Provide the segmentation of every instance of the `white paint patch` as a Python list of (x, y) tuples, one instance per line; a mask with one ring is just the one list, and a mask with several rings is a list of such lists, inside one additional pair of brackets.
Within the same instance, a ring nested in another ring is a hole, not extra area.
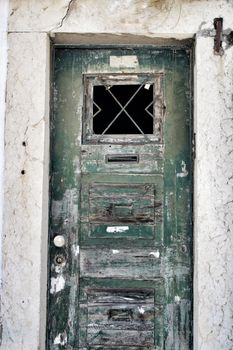
[(89, 326), (87, 327), (94, 328), (98, 328), (98, 324), (92, 323), (91, 323), (87, 325)]
[(112, 253), (114, 254), (118, 254), (119, 252), (119, 250), (114, 250), (113, 248)]
[(158, 249), (157, 251), (153, 252), (151, 252), (150, 251), (149, 256), (154, 256), (152, 257), (159, 258), (160, 257), (160, 253)]
[(115, 68), (135, 68), (139, 66), (138, 60), (137, 56), (133, 55), (127, 55), (125, 56), (110, 56), (110, 67)]
[(176, 295), (174, 298), (175, 303), (180, 303), (181, 298), (180, 297)]
[(67, 338), (66, 334), (59, 333), (61, 334), (58, 334), (54, 340), (54, 345), (66, 345), (67, 341)]
[(181, 163), (181, 167), (182, 171), (181, 173), (177, 173), (177, 177), (186, 177), (188, 174), (188, 172), (186, 168), (186, 164), (183, 160)]
[(109, 233), (121, 233), (129, 230), (129, 227), (127, 226), (111, 226), (107, 227), (106, 231)]
[(62, 272), (63, 267), (61, 266), (56, 265), (54, 269), (56, 273), (61, 274)]
[(67, 217), (64, 221), (64, 224), (67, 225), (69, 221), (69, 219)]
[(140, 314), (144, 314), (145, 312), (146, 311), (142, 308), (144, 307), (138, 307), (139, 312)]
[(64, 289), (65, 284), (65, 280), (63, 276), (61, 275), (55, 278), (53, 276), (51, 279), (51, 284), (50, 293), (53, 294), (54, 294)]
[(144, 88), (148, 90), (149, 90), (150, 86), (150, 84), (145, 84)]
[(79, 253), (79, 245), (73, 245), (72, 248), (74, 256), (77, 257)]

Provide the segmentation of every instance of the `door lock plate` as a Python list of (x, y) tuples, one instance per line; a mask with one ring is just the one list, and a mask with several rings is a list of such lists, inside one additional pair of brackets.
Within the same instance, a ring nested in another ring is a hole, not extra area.
[(55, 264), (60, 266), (64, 266), (66, 262), (66, 260), (64, 256), (62, 255), (56, 255), (54, 261), (55, 259)]

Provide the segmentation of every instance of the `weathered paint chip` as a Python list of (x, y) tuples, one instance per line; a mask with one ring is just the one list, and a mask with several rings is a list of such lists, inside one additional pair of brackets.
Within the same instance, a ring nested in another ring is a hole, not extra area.
[(140, 314), (144, 314), (145, 312), (144, 308), (141, 306), (142, 307), (138, 307), (139, 312)]
[(121, 233), (129, 230), (129, 226), (108, 226), (106, 230), (106, 232), (111, 233)]
[(59, 274), (63, 273), (62, 272), (63, 267), (58, 265), (57, 264), (54, 268), (55, 272)]
[(157, 251), (153, 252), (150, 252), (149, 255), (155, 257), (155, 258), (159, 258), (160, 257), (160, 253), (158, 249)]
[(62, 333), (60, 333), (55, 337), (54, 341), (54, 345), (66, 345), (67, 341), (67, 335)]
[(183, 160), (181, 163), (181, 168), (182, 172), (181, 173), (177, 173), (177, 177), (186, 177), (188, 174), (188, 172), (186, 168), (186, 164)]
[(73, 252), (75, 257), (77, 257), (79, 253), (79, 245), (73, 245), (72, 248)]
[(180, 303), (181, 298), (177, 295), (174, 297), (175, 304), (176, 302), (177, 304)]
[(51, 284), (50, 293), (53, 294), (58, 292), (64, 289), (65, 285), (65, 280), (63, 276), (61, 275), (59, 275), (59, 276), (55, 278), (56, 277), (52, 277), (51, 280)]

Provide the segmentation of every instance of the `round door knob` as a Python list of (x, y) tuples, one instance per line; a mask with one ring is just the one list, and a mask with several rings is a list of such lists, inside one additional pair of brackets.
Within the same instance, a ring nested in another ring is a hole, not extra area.
[(62, 235), (58, 235), (54, 237), (54, 245), (57, 247), (61, 247), (65, 246), (65, 237)]

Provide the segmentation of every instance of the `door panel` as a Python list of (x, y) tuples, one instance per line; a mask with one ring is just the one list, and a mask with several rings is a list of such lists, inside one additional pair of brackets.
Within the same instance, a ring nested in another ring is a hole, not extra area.
[(117, 350), (165, 350), (192, 349), (192, 120), (192, 51), (190, 47), (165, 48), (150, 48), (92, 49), (56, 48), (54, 58), (53, 111), (51, 121), (51, 188), (50, 223), (50, 269), (48, 295), (48, 349)]
[(135, 249), (131, 250), (130, 248), (121, 250), (117, 252), (113, 249), (107, 248), (96, 249), (84, 248), (80, 254), (80, 275), (87, 277), (101, 277), (124, 278), (147, 278), (160, 276), (161, 270), (161, 256), (158, 250), (151, 252), (151, 249)]
[(93, 279), (81, 279), (81, 289), (82, 289), (80, 301), (81, 306), (80, 313), (83, 327), (80, 331), (83, 344), (96, 345), (102, 345), (104, 349), (110, 346), (117, 345), (121, 347), (135, 345), (148, 347), (153, 348), (156, 338), (158, 342), (162, 334), (163, 324), (163, 308), (162, 304), (163, 292), (163, 282), (159, 279), (153, 281), (149, 280), (135, 282), (135, 280), (125, 280), (112, 279), (98, 279), (98, 282), (93, 284)]
[(115, 175), (93, 174), (91, 175), (83, 175), (81, 181), (80, 236), (80, 240), (86, 244), (102, 244), (112, 246), (117, 241), (122, 238), (129, 240), (137, 240), (136, 245), (145, 244), (148, 239), (152, 240), (156, 244), (161, 243), (162, 221), (163, 181), (162, 176), (142, 175)]

